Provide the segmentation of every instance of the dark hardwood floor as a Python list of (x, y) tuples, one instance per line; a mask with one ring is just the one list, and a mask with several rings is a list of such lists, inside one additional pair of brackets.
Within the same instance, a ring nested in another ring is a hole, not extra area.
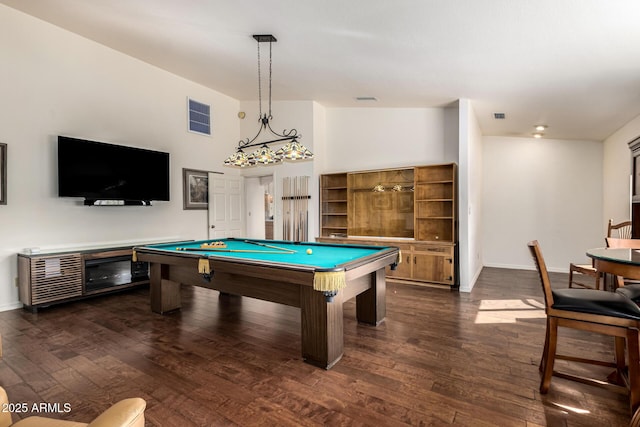
[[(147, 426), (319, 426), (398, 426), (402, 425), (471, 426), (626, 426), (630, 419), (627, 396), (553, 377), (550, 393), (540, 396), (538, 365), (544, 339), (544, 314), (537, 272), (485, 268), (471, 294), (387, 283), (387, 319), (377, 328), (356, 324), (354, 301), (345, 303), (345, 349), (343, 358), (329, 372), (301, 362), (299, 310), (248, 298), (225, 296), (203, 288), (183, 287), (183, 310), (163, 316), (149, 312), (148, 288), (42, 309), (36, 315), (21, 309), (0, 313), (4, 353), (0, 363), (0, 381), (13, 403), (70, 403), (72, 412), (54, 416), (87, 422), (115, 401), (136, 395), (147, 400)], [(561, 332), (560, 348), (612, 358), (612, 340), (567, 330)], [(567, 274), (551, 274), (556, 287), (566, 287)], [(608, 372), (605, 367), (600, 374), (604, 380)]]

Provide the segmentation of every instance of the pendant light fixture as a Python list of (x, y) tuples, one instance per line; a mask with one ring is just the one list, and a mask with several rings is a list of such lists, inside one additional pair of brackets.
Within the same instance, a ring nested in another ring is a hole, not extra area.
[[(272, 35), (252, 35), (258, 46), (258, 82), (259, 116), (260, 126), (256, 135), (252, 138), (239, 141), (236, 151), (224, 161), (224, 165), (242, 168), (259, 164), (267, 165), (280, 163), (284, 160), (301, 160), (313, 158), (313, 153), (297, 141), (301, 138), (296, 129), (284, 130), (281, 134), (274, 131), (270, 125), (270, 120), (273, 119), (271, 108), (272, 64), (272, 44), (278, 40)], [(263, 114), (262, 107), (262, 97), (260, 43), (269, 43), (269, 78), (268, 111)], [(263, 131), (270, 133), (270, 140), (264, 141), (257, 141)], [(286, 144), (275, 151), (269, 145), (282, 143)], [(248, 154), (243, 150), (254, 147), (260, 147)]]

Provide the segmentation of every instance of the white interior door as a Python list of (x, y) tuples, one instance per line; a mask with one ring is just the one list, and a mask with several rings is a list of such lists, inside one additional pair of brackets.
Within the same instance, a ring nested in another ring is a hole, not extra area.
[(244, 203), (244, 186), (243, 177), (239, 176), (229, 176), (213, 173), (209, 173), (209, 207), (208, 211), (209, 233), (209, 239), (213, 239), (229, 237), (242, 237), (245, 232)]

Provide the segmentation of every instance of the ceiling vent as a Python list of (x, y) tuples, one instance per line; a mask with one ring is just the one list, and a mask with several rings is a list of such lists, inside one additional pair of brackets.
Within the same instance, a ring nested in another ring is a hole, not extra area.
[(505, 113), (494, 113), (494, 119), (498, 120), (505, 119), (506, 117)]
[(373, 102), (377, 101), (377, 98), (372, 96), (364, 96), (360, 97), (355, 97), (356, 101), (361, 102)]
[(189, 131), (205, 135), (211, 135), (210, 116), (210, 106), (193, 100), (189, 98), (188, 101), (188, 109)]

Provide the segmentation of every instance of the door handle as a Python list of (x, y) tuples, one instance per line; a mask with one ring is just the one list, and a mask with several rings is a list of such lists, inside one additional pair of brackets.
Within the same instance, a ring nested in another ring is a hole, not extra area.
[(211, 225), (210, 228), (213, 229), (215, 228), (215, 225)]

